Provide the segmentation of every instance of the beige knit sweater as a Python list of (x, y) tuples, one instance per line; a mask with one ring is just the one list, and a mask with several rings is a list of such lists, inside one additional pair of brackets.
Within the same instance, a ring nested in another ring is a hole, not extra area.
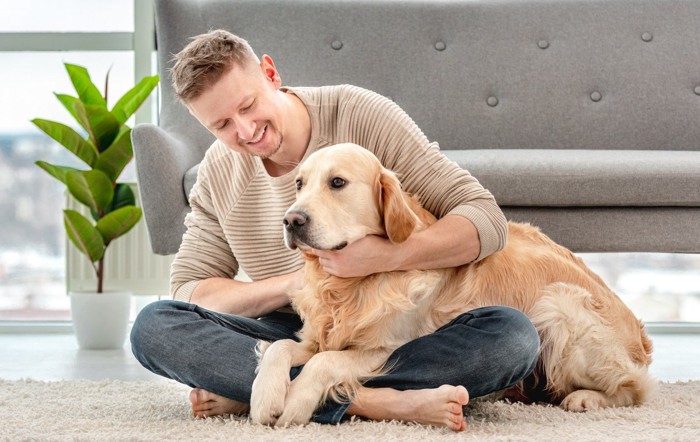
[[(299, 269), (303, 263), (299, 250), (289, 250), (284, 245), (282, 220), (286, 209), (295, 201), (295, 170), (281, 177), (271, 177), (267, 173), (260, 158), (235, 152), (217, 140), (207, 152), (199, 168), (197, 180), (188, 198), (193, 211), (185, 219), (187, 230), (171, 269), (171, 290), (175, 299), (189, 301), (192, 292), (200, 281), (210, 277), (233, 278), (241, 268), (254, 281), (288, 273)], [(471, 220), (478, 230), (481, 246), (480, 259), (505, 246), (507, 232), (505, 218), (492, 196), (467, 172), (441, 154), (437, 143), (431, 143), (406, 113), (390, 100), (370, 91), (349, 85), (314, 88), (285, 88), (286, 93), (295, 93), (306, 106), (311, 118), (311, 138), (305, 157), (323, 147), (344, 142), (356, 143), (372, 151), (386, 167), (397, 173), (405, 190), (417, 196), (424, 206), (439, 218), (449, 214), (463, 216)]]

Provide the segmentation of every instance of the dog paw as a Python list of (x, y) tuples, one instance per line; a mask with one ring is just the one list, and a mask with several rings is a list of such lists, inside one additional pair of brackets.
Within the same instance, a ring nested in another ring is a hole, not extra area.
[(596, 410), (608, 407), (609, 403), (607, 396), (600, 392), (591, 390), (578, 390), (571, 393), (565, 397), (561, 404), (561, 407), (568, 411), (577, 412), (583, 412)]
[(250, 419), (255, 423), (265, 425), (275, 425), (283, 411), (288, 388), (288, 380), (283, 379), (281, 380), (261, 379), (259, 375), (253, 383), (252, 390), (250, 408)]
[(296, 408), (291, 410), (288, 405), (284, 411), (279, 417), (275, 423), (275, 427), (283, 428), (287, 427), (291, 425), (299, 425), (303, 426), (309, 423), (313, 414), (315, 407), (311, 407), (309, 412), (309, 409), (300, 409)]
[(286, 403), (284, 407), (284, 411), (275, 424), (276, 427), (286, 427), (290, 425), (305, 425), (309, 423), (318, 404), (320, 399), (311, 388), (307, 389), (294, 388), (294, 384), (291, 389)]

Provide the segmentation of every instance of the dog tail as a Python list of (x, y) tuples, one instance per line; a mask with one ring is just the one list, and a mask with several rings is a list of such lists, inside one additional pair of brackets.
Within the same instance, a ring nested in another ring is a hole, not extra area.
[(600, 311), (605, 309), (588, 291), (579, 286), (556, 282), (544, 288), (542, 296), (528, 314), (540, 335), (541, 343), (539, 366), (546, 379), (547, 388), (554, 399), (560, 400), (576, 390), (591, 390), (601, 392), (606, 399), (606, 406), (629, 406), (643, 403), (655, 389), (657, 383), (649, 376), (647, 364), (637, 362), (633, 356), (640, 340), (624, 336), (628, 329), (607, 321)]

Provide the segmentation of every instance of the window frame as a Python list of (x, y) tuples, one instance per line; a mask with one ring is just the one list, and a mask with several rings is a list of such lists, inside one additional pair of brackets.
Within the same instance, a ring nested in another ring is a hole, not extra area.
[[(134, 6), (134, 32), (126, 32), (107, 31), (103, 32), (0, 32), (0, 52), (25, 51), (35, 52), (48, 51), (52, 52), (63, 51), (133, 51), (134, 57), (134, 82), (139, 79), (152, 74), (153, 70), (152, 54), (155, 50), (155, 32), (153, 4), (153, 0), (133, 0)], [(154, 122), (154, 117), (151, 102), (153, 98), (149, 98), (135, 114), (135, 124)]]
[[(132, 0), (134, 5), (134, 32), (115, 31), (93, 32), (6, 32), (0, 31), (0, 52), (26, 52), (97, 51), (132, 51), (134, 59), (133, 83), (146, 76), (150, 76), (155, 72), (153, 54), (156, 48), (155, 39), (155, 21), (153, 0)], [(28, 320), (24, 321), (0, 321), (0, 333), (67, 333), (72, 331), (72, 321)], [(152, 100), (157, 99), (150, 96), (134, 115), (135, 124), (157, 122), (157, 111), (154, 116)]]

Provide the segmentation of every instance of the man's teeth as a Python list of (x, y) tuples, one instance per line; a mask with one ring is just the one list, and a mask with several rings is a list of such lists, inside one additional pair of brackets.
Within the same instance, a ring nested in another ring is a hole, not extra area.
[(265, 126), (258, 137), (256, 139), (252, 140), (249, 141), (248, 144), (254, 144), (260, 141), (263, 137), (266, 131), (267, 127), (268, 126)]

